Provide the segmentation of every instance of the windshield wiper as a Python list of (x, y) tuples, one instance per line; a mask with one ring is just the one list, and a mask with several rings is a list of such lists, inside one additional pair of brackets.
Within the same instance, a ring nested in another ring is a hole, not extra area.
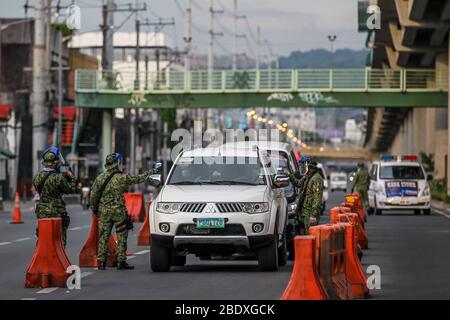
[(193, 185), (200, 184), (192, 181), (179, 181), (177, 182), (169, 183), (169, 185)]
[(230, 181), (215, 181), (205, 182), (205, 184), (220, 185), (245, 185), (256, 186), (260, 184), (258, 184), (247, 182), (234, 181), (228, 180)]

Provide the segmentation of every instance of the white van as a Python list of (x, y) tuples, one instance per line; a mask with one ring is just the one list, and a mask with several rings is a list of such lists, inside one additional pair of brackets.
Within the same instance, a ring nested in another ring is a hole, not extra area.
[(401, 156), (383, 155), (380, 160), (373, 162), (369, 172), (371, 179), (368, 193), (369, 207), (368, 213), (380, 215), (386, 210), (413, 210), (416, 215), (422, 212), (426, 215), (431, 214), (431, 193), (428, 181), (432, 176), (427, 177), (424, 169), (418, 161), (416, 156)]

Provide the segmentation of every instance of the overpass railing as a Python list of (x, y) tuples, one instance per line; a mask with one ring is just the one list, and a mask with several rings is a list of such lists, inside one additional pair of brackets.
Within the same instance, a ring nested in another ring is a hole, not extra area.
[(201, 93), (224, 92), (306, 92), (315, 91), (330, 92), (334, 91), (349, 92), (368, 92), (372, 91), (395, 92), (420, 91), (448, 91), (448, 72), (431, 69), (366, 69), (317, 69), (239, 70), (235, 71), (229, 70), (193, 70), (188, 72), (173, 70), (166, 70), (159, 72), (111, 71), (76, 69), (76, 92), (111, 91), (117, 92), (144, 91), (159, 93), (173, 93), (182, 92)]

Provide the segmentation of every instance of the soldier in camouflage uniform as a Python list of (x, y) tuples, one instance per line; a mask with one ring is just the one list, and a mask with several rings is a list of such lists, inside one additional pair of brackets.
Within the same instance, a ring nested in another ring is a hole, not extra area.
[[(39, 174), (36, 175), (33, 180), (33, 186), (37, 193), (35, 198), (36, 202), (35, 212), (37, 219), (48, 218), (62, 218), (62, 235), (64, 246), (66, 246), (67, 230), (70, 223), (70, 218), (67, 213), (64, 200), (62, 198), (62, 194), (76, 193), (76, 182), (70, 169), (63, 174), (60, 169), (61, 164), (60, 157), (60, 153), (58, 147), (52, 147), (43, 152), (43, 159), (42, 163), (44, 167)], [(37, 235), (39, 234), (37, 229)]]
[(297, 208), (297, 218), (300, 223), (300, 227), (297, 233), (302, 234), (308, 234), (311, 222), (316, 223), (319, 221), (322, 207), (323, 185), (323, 179), (318, 170), (317, 166), (317, 162), (308, 160), (310, 161), (306, 161), (306, 173), (301, 179), (297, 179), (292, 173), (290, 176), (291, 182), (299, 188), (300, 197), (299, 198), (299, 202)]
[(359, 162), (358, 165), (358, 169), (354, 177), (353, 186), (353, 190), (359, 193), (361, 201), (366, 208), (368, 207), (368, 192), (370, 184), (370, 177), (368, 171), (367, 171), (363, 162)]
[[(90, 196), (90, 203), (93, 208), (97, 207), (99, 212), (93, 212), (100, 216), (99, 228), (100, 232), (100, 237), (98, 249), (98, 260), (100, 263), (99, 270), (106, 270), (107, 244), (114, 225), (118, 236), (118, 253), (117, 260), (118, 262), (117, 269), (121, 270), (126, 269), (134, 269), (134, 266), (129, 265), (126, 261), (127, 241), (129, 228), (132, 227), (132, 223), (128, 215), (124, 197), (124, 194), (130, 185), (142, 183), (147, 181), (156, 186), (159, 184), (159, 181), (151, 179), (150, 175), (156, 173), (154, 169), (139, 175), (134, 175), (123, 173), (120, 169), (122, 156), (116, 152), (106, 157), (105, 166), (106, 170), (95, 179)], [(104, 188), (103, 193), (99, 195), (100, 190), (105, 181), (111, 174), (114, 174)]]

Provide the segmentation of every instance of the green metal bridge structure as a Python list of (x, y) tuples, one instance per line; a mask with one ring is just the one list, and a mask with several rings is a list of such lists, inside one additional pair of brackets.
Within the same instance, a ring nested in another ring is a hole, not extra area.
[(382, 69), (362, 68), (360, 69), (327, 69), (225, 70), (201, 70), (183, 71), (167, 70), (159, 72), (142, 72), (126, 71), (76, 70), (75, 78), (76, 106), (90, 108), (240, 108), (267, 107), (448, 107), (448, 72), (432, 69)]

